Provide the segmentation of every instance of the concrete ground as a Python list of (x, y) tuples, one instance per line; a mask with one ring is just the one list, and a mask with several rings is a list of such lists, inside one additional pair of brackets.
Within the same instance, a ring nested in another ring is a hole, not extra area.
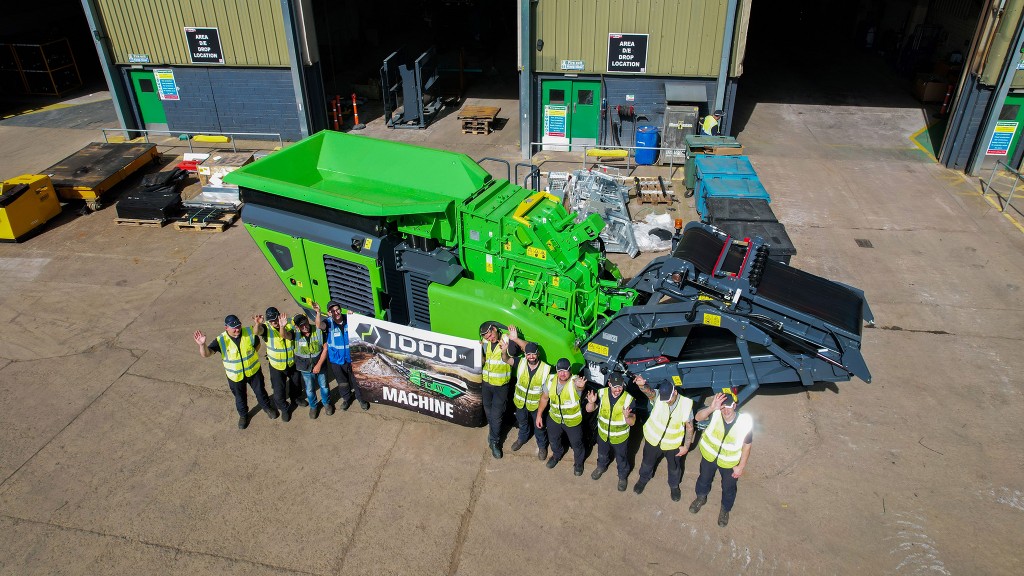
[[(593, 454), (581, 479), (565, 463), (548, 471), (529, 448), (492, 460), (482, 429), (465, 429), (384, 405), (309, 420), (301, 408), (289, 424), (257, 414), (242, 432), (218, 360), (198, 358), (193, 330), (217, 333), (225, 313), (249, 316), (269, 306), (296, 308), (241, 226), (213, 236), (176, 230), (115, 227), (111, 208), (87, 216), (67, 215), (27, 243), (0, 247), (0, 370), (0, 574), (720, 574), (1020, 574), (1024, 569), (1019, 536), (1024, 526), (1024, 455), (1015, 425), (1024, 417), (1021, 353), (1024, 232), (979, 195), (979, 183), (937, 165), (907, 139), (929, 120), (908, 95), (879, 107), (850, 93), (797, 92), (800, 99), (769, 93), (742, 109), (741, 138), (799, 252), (792, 265), (865, 290), (878, 323), (864, 332), (864, 351), (874, 379), (807, 391), (795, 388), (761, 392), (744, 408), (756, 421), (754, 445), (730, 525), (716, 526), (718, 487), (699, 516), (688, 513), (699, 455), (686, 458), (683, 503), (671, 502), (662, 466), (643, 496), (616, 492), (614, 474), (592, 482)], [(41, 170), (98, 137), (96, 129), (26, 126), (0, 121), (0, 176)], [(516, 122), (489, 136), (461, 135), (452, 116), (426, 131), (390, 131), (372, 123), (365, 132), (486, 156), (518, 156)], [(515, 100), (505, 100), (502, 117), (515, 114)]]

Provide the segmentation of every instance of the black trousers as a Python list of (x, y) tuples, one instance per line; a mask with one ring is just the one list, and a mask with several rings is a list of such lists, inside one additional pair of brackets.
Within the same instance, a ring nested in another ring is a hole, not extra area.
[(573, 451), (574, 463), (574, 467), (578, 467), (583, 466), (585, 458), (585, 450), (583, 440), (583, 430), (581, 425), (571, 426), (555, 423), (549, 415), (547, 419), (548, 436), (552, 450), (553, 457), (556, 461), (561, 460), (565, 453), (565, 449), (562, 440), (563, 435), (567, 436), (570, 445)]
[(487, 383), (483, 383), (482, 390), (482, 399), (485, 415), (489, 426), (488, 439), (488, 444), (497, 444), (500, 439), (500, 435), (503, 417), (506, 409), (508, 398), (510, 385), (506, 384), (501, 386), (493, 386)]
[(251, 387), (260, 407), (267, 411), (271, 410), (271, 403), (266, 391), (262, 371), (260, 370), (250, 377), (243, 377), (242, 381), (236, 382), (228, 379), (229, 386), (234, 396), (236, 408), (240, 416), (248, 417), (248, 407), (246, 386)]
[(677, 456), (678, 448), (669, 450), (662, 450), (660, 447), (652, 445), (645, 440), (644, 442), (642, 462), (639, 475), (639, 481), (645, 484), (653, 477), (654, 469), (660, 459), (664, 457), (667, 463), (668, 469), (668, 485), (672, 488), (677, 488), (681, 482), (682, 472), (682, 465), (680, 457)]
[(340, 399), (348, 403), (352, 402), (353, 396), (359, 403), (363, 401), (362, 395), (353, 371), (351, 363), (338, 364), (328, 361), (331, 372), (339, 388)]
[(291, 400), (292, 405), (297, 405), (299, 398), (304, 397), (304, 393), (300, 394), (300, 384), (301, 376), (293, 365), (282, 371), (271, 366), (269, 370), (275, 405), (281, 411), (287, 410), (289, 405), (288, 402)]
[(599, 435), (597, 440), (598, 454), (597, 467), (604, 469), (608, 468), (614, 458), (617, 468), (618, 478), (623, 479), (627, 479), (629, 472), (629, 465), (627, 458), (628, 439), (618, 444), (614, 444), (601, 440)]
[(710, 462), (702, 456), (699, 476), (696, 483), (695, 491), (698, 496), (703, 495), (708, 495), (712, 487), (714, 478), (717, 471), (720, 475), (722, 480), (722, 510), (731, 511), (737, 495), (738, 479), (732, 477), (732, 468), (720, 468), (716, 463)]

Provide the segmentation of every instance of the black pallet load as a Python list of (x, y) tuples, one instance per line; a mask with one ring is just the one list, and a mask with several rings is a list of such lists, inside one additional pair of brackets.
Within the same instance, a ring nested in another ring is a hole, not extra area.
[(118, 219), (137, 220), (166, 221), (180, 214), (182, 208), (180, 190), (183, 182), (188, 176), (189, 172), (176, 168), (172, 170), (145, 175), (138, 186), (124, 195), (115, 206)]
[(765, 199), (719, 198), (707, 198), (708, 215), (706, 221), (725, 232), (735, 239), (741, 239), (754, 236), (761, 236), (769, 245), (769, 255), (772, 260), (788, 265), (797, 251), (783, 225), (778, 220)]

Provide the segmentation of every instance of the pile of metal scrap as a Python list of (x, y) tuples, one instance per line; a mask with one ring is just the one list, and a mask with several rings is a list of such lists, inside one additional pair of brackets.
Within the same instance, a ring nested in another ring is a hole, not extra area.
[(603, 219), (606, 226), (599, 236), (607, 253), (624, 253), (634, 258), (640, 253), (635, 238), (635, 234), (628, 207), (630, 186), (622, 176), (589, 170), (575, 170), (568, 183), (569, 211), (575, 215), (578, 223), (594, 212)]

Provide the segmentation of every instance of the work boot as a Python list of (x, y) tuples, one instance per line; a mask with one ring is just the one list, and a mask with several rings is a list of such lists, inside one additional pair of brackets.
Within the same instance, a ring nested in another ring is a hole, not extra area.
[(300, 398), (298, 401), (298, 404), (303, 407), (307, 407), (310, 405), (309, 404), (308, 400)]
[(272, 420), (277, 418), (279, 415), (278, 411), (276, 409), (268, 408), (264, 408), (263, 410), (268, 417), (268, 418)]
[(707, 495), (698, 495), (689, 506), (689, 511), (694, 514), (698, 513), (703, 506), (707, 501)]
[(551, 458), (547, 460), (546, 466), (548, 469), (552, 469), (558, 464), (559, 460), (554, 457)]
[(346, 399), (342, 401), (342, 405), (341, 407), (342, 411), (347, 411), (351, 405), (352, 404), (352, 400), (350, 399)]
[(328, 416), (334, 415), (335, 409), (333, 405), (334, 404), (327, 403), (325, 406), (325, 411)]
[(518, 439), (511, 444), (511, 448), (513, 452), (517, 452), (522, 447), (524, 443), (519, 441)]
[(599, 467), (594, 470), (594, 471), (590, 477), (594, 480), (599, 480), (600, 478), (607, 469), (606, 467)]
[(646, 484), (645, 482), (641, 481), (637, 481), (633, 489), (634, 493), (638, 495), (642, 494), (645, 488)]
[(730, 512), (728, 510), (722, 509), (720, 512), (718, 519), (718, 525), (721, 527), (726, 527), (729, 521), (729, 516)]
[(582, 476), (584, 469), (583, 465), (576, 465), (578, 466), (574, 466), (574, 475), (577, 476)]
[(672, 501), (677, 502), (681, 500), (681, 489), (677, 486), (675, 487), (671, 487), (671, 497)]
[(244, 415), (239, 417), (238, 424), (238, 429), (243, 430), (247, 428), (248, 423), (248, 419), (247, 415)]
[(538, 460), (546, 460), (548, 451), (547, 447), (538, 447), (537, 452), (537, 456)]
[(370, 403), (366, 401), (360, 401), (360, 406), (363, 411), (367, 411), (370, 407)]
[(497, 459), (501, 459), (503, 456), (501, 448), (497, 443), (490, 443), (490, 447), (493, 458)]
[(626, 478), (621, 478), (618, 480), (617, 489), (618, 491), (623, 492), (626, 490), (628, 483)]
[(312, 419), (316, 419), (318, 416), (318, 410), (316, 407), (312, 407), (309, 411), (309, 418)]
[(280, 411), (283, 422), (289, 422), (290, 420), (290, 407), (285, 407), (284, 409)]

